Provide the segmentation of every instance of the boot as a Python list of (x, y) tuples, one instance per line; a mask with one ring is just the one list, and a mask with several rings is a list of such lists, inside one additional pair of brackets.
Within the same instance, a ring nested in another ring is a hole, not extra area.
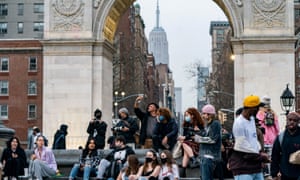
[(182, 167), (180, 170), (180, 177), (185, 178), (186, 176), (186, 167)]
[(191, 157), (189, 163), (189, 167), (191, 168), (195, 168), (200, 166), (200, 164), (196, 158), (195, 157)]

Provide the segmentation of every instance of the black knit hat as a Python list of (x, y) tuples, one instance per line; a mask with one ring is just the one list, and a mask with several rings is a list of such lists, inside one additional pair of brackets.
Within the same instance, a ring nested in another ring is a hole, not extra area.
[(157, 108), (155, 109), (159, 109), (159, 105), (153, 102), (151, 103), (150, 104), (149, 102), (148, 107), (151, 105), (153, 105)]

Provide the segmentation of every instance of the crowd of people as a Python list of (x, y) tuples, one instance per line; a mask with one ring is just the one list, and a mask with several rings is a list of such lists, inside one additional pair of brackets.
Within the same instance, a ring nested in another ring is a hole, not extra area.
[[(205, 105), (200, 111), (192, 107), (187, 109), (184, 113), (184, 118), (182, 124), (178, 124), (168, 108), (160, 107), (155, 103), (149, 103), (145, 112), (138, 106), (143, 97), (137, 97), (134, 106), (134, 111), (141, 124), (140, 128), (137, 121), (131, 118), (127, 109), (122, 107), (119, 111), (119, 121), (111, 129), (114, 136), (110, 140), (111, 152), (104, 157), (99, 156), (97, 149), (104, 149), (105, 145), (107, 123), (102, 120), (102, 111), (96, 108), (94, 116), (88, 125), (87, 132), (89, 134), (87, 142), (79, 158), (79, 162), (74, 164), (68, 176), (70, 180), (74, 179), (79, 176), (86, 180), (92, 177), (100, 180), (104, 179), (113, 180), (179, 180), (179, 177), (187, 177), (186, 168), (199, 168), (201, 179), (205, 180), (222, 179), (230, 177), (239, 180), (263, 180), (266, 172), (275, 180), (300, 180), (300, 114), (291, 111), (286, 117), (286, 129), (280, 133), (279, 128), (278, 117), (271, 108), (271, 99), (265, 96), (261, 100), (257, 95), (246, 96), (243, 102), (243, 107), (238, 109), (233, 123), (232, 132), (226, 130), (218, 119), (215, 107), (210, 104)], [(28, 162), (24, 149), (21, 148), (19, 139), (13, 136), (7, 143), (7, 147), (3, 152), (1, 159), (1, 167), (7, 179), (16, 179), (24, 174), (24, 168), (28, 166), (29, 176), (41, 180), (46, 177), (55, 176), (58, 172), (57, 164), (52, 149), (66, 149), (65, 142), (68, 126), (63, 124), (56, 133), (52, 148), (48, 147), (48, 140), (37, 127), (33, 127), (33, 133), (29, 140), (28, 149), (34, 150)], [(136, 144), (135, 133), (140, 129), (139, 142), (142, 148), (148, 149), (142, 162), (135, 153)], [(181, 163), (173, 157), (175, 143), (181, 144)], [(183, 129), (183, 133), (179, 134), (179, 126)]]

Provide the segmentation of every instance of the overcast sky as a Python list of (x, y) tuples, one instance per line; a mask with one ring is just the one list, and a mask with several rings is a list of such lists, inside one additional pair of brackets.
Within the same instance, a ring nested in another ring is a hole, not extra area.
[[(190, 78), (188, 73), (185, 72), (185, 67), (200, 60), (202, 65), (210, 66), (211, 56), (211, 37), (209, 34), (210, 21), (222, 21), (227, 20), (222, 10), (211, 0), (164, 0), (159, 0), (160, 16), (160, 26), (163, 27), (166, 32), (169, 45), (169, 61), (176, 87), (182, 87), (182, 112), (189, 107), (196, 107), (196, 91), (194, 87), (196, 86), (196, 80)], [(145, 32), (149, 40), (149, 34), (150, 32), (156, 24), (156, 10), (157, 0), (137, 0), (136, 3), (139, 3), (141, 7), (141, 15), (144, 21), (146, 27)]]

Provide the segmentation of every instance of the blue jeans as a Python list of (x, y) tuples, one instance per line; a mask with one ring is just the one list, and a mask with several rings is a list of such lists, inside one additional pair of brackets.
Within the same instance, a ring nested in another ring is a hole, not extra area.
[(213, 177), (214, 172), (213, 174), (215, 167), (216, 169), (216, 164), (217, 162), (212, 159), (208, 158), (200, 158), (200, 171), (201, 179), (206, 180), (211, 180), (215, 179)]
[(253, 174), (246, 174), (238, 175), (234, 176), (234, 180), (264, 180), (263, 173), (255, 173)]
[[(96, 169), (90, 166), (84, 166), (83, 171), (83, 180), (89, 180), (89, 179), (91, 172), (96, 173)], [(74, 164), (74, 165), (70, 173), (69, 177), (70, 179), (74, 179), (78, 174), (80, 170), (80, 165), (78, 164)]]

